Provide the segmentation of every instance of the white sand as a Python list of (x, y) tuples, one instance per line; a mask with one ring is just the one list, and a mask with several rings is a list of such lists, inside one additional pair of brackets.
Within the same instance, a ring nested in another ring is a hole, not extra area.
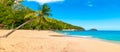
[[(0, 52), (120, 52), (120, 46), (119, 44), (115, 44), (111, 43), (98, 40), (92, 39), (81, 38), (69, 37), (65, 37), (61, 36), (61, 34), (55, 32), (49, 31), (45, 31), (29, 30), (18, 30), (12, 34), (7, 38), (0, 38)], [(8, 32), (10, 31), (8, 30), (0, 30), (0, 36), (1, 36), (7, 33)], [(57, 36), (52, 36), (55, 35)]]

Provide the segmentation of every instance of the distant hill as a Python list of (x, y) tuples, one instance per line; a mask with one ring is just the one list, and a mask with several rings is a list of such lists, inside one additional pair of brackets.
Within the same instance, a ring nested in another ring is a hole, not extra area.
[(99, 31), (97, 29), (93, 28), (88, 31)]
[[(42, 19), (39, 25), (37, 25), (40, 30), (84, 30), (84, 28), (77, 26), (72, 25), (58, 20), (51, 18), (46, 18), (47, 22), (43, 20)], [(35, 21), (30, 23), (24, 26), (23, 29), (29, 29), (29, 27), (32, 28), (33, 29), (37, 29), (35, 23), (34, 22), (37, 22)], [(35, 25), (30, 25), (33, 24)], [(30, 27), (30, 26), (31, 26), (32, 27)]]

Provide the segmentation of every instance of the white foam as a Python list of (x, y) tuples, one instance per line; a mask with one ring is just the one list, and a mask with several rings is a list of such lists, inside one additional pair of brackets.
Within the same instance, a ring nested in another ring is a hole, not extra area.
[(87, 36), (81, 35), (69, 35), (69, 33), (61, 33), (68, 36), (78, 37), (83, 38), (93, 38), (93, 36), (91, 36), (85, 35)]
[(68, 33), (63, 33), (64, 35), (68, 35)]
[(92, 38), (92, 36), (80, 36), (78, 37), (87, 38)]
[(93, 38), (93, 36), (88, 36), (76, 35), (68, 35), (71, 36), (83, 38)]

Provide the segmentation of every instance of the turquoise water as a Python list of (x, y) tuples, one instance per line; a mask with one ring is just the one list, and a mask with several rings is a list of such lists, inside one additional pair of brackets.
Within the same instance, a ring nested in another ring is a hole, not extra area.
[(113, 41), (120, 42), (120, 31), (57, 31), (57, 32), (70, 36), (75, 36), (80, 37), (91, 38), (95, 38), (104, 40)]

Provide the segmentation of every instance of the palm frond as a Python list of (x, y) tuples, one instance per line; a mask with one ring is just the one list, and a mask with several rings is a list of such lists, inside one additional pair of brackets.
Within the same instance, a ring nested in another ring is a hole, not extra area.
[(27, 15), (23, 18), (25, 19), (32, 18), (36, 17), (36, 13), (31, 13)]

